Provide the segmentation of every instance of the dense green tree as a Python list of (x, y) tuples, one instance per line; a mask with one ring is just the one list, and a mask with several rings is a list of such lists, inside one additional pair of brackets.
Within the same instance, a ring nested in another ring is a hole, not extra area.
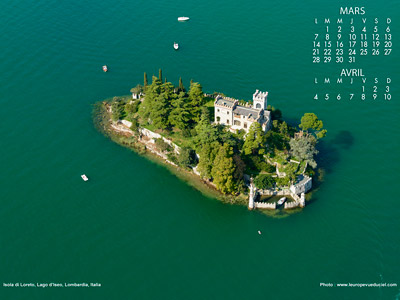
[(112, 119), (114, 121), (120, 120), (122, 118), (123, 114), (123, 105), (122, 100), (118, 97), (114, 97), (111, 103)]
[(287, 139), (284, 138), (281, 134), (270, 130), (270, 131), (267, 132), (265, 136), (266, 138), (266, 142), (270, 150), (276, 150), (274, 149), (280, 150), (284, 150), (288, 148)]
[(274, 178), (270, 175), (266, 174), (260, 174), (255, 178), (254, 183), (255, 184), (257, 188), (264, 189), (268, 189), (274, 187), (275, 182)]
[(214, 127), (217, 129), (217, 133), (218, 139), (222, 144), (228, 144), (233, 147), (235, 153), (238, 153), (241, 148), (242, 148), (243, 144), (243, 136), (241, 140), (238, 135), (226, 130), (226, 127), (222, 125), (218, 125)]
[(220, 145), (218, 142), (214, 141), (213, 143), (205, 143), (198, 151), (199, 156), (198, 171), (203, 178), (210, 178), (212, 177), (211, 173), (214, 161), (216, 154), (219, 149)]
[(169, 100), (166, 93), (162, 93), (157, 97), (156, 98), (152, 107), (152, 109), (150, 113), (150, 118), (152, 122), (152, 123), (156, 128), (163, 129), (163, 130), (168, 128), (170, 123), (169, 122), (170, 105)]
[(139, 123), (137, 119), (138, 118), (132, 118), (131, 120), (132, 124), (130, 128), (135, 134), (138, 132), (139, 127)]
[(315, 137), (311, 135), (296, 138), (292, 138), (290, 141), (290, 151), (292, 155), (298, 158), (307, 162), (311, 167), (316, 168), (317, 164), (314, 159), (314, 155), (318, 154), (318, 151), (315, 149), (316, 141)]
[(196, 123), (200, 120), (201, 112), (201, 108), (204, 104), (204, 94), (202, 90), (202, 88), (200, 84), (196, 82), (191, 84), (189, 92), (189, 99), (191, 107), (191, 114), (193, 119)]
[(272, 124), (272, 128), (274, 131), (279, 132), (279, 127), (280, 125), (278, 120), (273, 120)]
[(209, 117), (209, 113), (207, 109), (205, 107), (202, 111), (201, 117), (199, 123), (196, 125), (195, 129), (197, 134), (195, 139), (195, 143), (198, 149), (199, 149), (203, 146), (208, 143), (211, 143), (218, 140), (218, 132), (216, 127), (211, 125)]
[(131, 101), (126, 104), (125, 104), (124, 108), (128, 119), (132, 119), (134, 115), (137, 111), (138, 105), (136, 103), (140, 101)]
[(235, 167), (235, 171), (233, 175), (236, 182), (238, 182), (243, 179), (243, 177), (244, 171), (246, 166), (239, 154), (234, 154), (233, 157), (233, 159)]
[(235, 169), (235, 165), (233, 159), (233, 151), (232, 147), (226, 144), (221, 146), (220, 147), (214, 161), (212, 169), (211, 174), (213, 178), (213, 181), (217, 188), (224, 194), (234, 194), (236, 190), (237, 186), (234, 177)]
[(196, 159), (194, 150), (186, 147), (182, 147), (180, 150), (178, 157), (177, 157), (179, 165), (185, 168), (187, 168), (191, 165), (195, 164)]
[(150, 117), (151, 112), (154, 111), (154, 107), (156, 100), (157, 97), (161, 94), (161, 90), (162, 86), (161, 82), (157, 77), (153, 76), (152, 79), (152, 84), (147, 86), (146, 93), (146, 95), (143, 101), (142, 105), (140, 105), (139, 113), (143, 120), (147, 122)]
[(303, 131), (311, 132), (314, 133), (317, 138), (322, 138), (326, 136), (327, 130), (323, 129), (323, 122), (320, 120), (318, 118), (314, 113), (305, 113), (301, 119), (301, 122), (299, 126)]
[(245, 155), (256, 154), (264, 154), (265, 150), (265, 135), (260, 124), (257, 122), (255, 122), (250, 126), (249, 131), (246, 136), (246, 139), (243, 145), (243, 151)]
[(172, 104), (172, 109), (169, 116), (169, 121), (172, 126), (177, 127), (177, 128), (182, 130), (190, 126), (190, 109), (188, 103), (186, 102), (185, 93), (181, 92), (176, 99), (173, 100), (171, 104)]
[(288, 136), (289, 134), (289, 129), (287, 124), (284, 120), (279, 126), (279, 132), (284, 136)]

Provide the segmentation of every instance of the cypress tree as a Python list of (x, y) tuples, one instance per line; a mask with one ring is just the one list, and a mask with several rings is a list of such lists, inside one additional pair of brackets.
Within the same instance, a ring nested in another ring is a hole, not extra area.
[(145, 71), (144, 74), (144, 87), (147, 87), (148, 83), (147, 77), (147, 73)]
[(201, 114), (201, 108), (203, 104), (204, 106), (204, 93), (203, 93), (201, 85), (198, 83), (193, 83), (192, 81), (189, 92), (189, 99), (192, 109), (191, 113), (193, 118), (193, 119), (196, 123), (199, 122)]
[(167, 79), (166, 76), (164, 82), (167, 83)]
[(185, 91), (184, 88), (181, 76), (179, 79), (179, 90), (180, 92), (184, 92)]
[(160, 67), (159, 72), (159, 79), (162, 83), (162, 71)]

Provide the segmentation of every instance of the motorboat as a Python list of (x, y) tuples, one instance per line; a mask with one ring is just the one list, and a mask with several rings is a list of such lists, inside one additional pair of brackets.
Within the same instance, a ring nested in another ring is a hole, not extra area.
[(283, 197), (279, 199), (277, 203), (279, 205), (281, 205), (285, 202), (286, 198), (287, 197)]
[(107, 72), (108, 70), (107, 66), (105, 64), (102, 68), (104, 72)]
[(258, 234), (262, 235), (260, 234), (262, 234), (260, 230), (259, 229)]
[(175, 50), (178, 50), (179, 48), (179, 44), (175, 42), (174, 41), (174, 45), (173, 46)]
[(189, 17), (178, 17), (178, 21), (185, 21), (189, 20)]
[(88, 181), (89, 180), (87, 176), (84, 174), (82, 176), (81, 174), (81, 178), (85, 181)]

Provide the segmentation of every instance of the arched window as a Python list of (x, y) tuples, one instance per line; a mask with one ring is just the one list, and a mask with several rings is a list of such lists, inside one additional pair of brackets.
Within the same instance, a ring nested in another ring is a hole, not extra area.
[(220, 121), (220, 117), (218, 116), (217, 115), (216, 119), (219, 124)]
[(236, 120), (234, 120), (234, 125), (240, 126), (241, 125), (240, 121)]
[(261, 108), (261, 104), (259, 103), (257, 103), (256, 106), (256, 108)]
[(227, 119), (227, 124), (229, 124), (229, 119)]

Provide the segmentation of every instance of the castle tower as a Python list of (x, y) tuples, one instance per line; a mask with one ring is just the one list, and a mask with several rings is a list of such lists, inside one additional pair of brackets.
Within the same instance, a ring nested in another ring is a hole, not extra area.
[(300, 203), (300, 207), (305, 207), (305, 194), (303, 193), (301, 193)]
[(267, 100), (268, 92), (262, 92), (257, 89), (255, 93), (253, 95), (253, 108), (258, 109), (262, 109), (266, 110), (267, 108)]
[(250, 178), (250, 183), (249, 200), (248, 207), (250, 210), (254, 209), (254, 204), (255, 190), (253, 180), (253, 178)]

